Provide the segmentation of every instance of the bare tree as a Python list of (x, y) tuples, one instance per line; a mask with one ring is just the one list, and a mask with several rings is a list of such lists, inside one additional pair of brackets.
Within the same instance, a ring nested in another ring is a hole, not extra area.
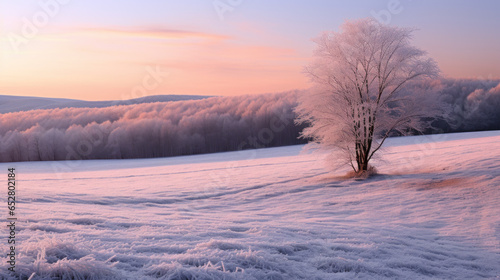
[(379, 150), (387, 137), (396, 131), (404, 134), (410, 129), (420, 129), (420, 119), (429, 113), (429, 109), (421, 107), (424, 98), (418, 93), (405, 90), (410, 81), (437, 76), (439, 71), (435, 62), (426, 56), (425, 52), (411, 45), (412, 29), (394, 27), (381, 24), (371, 18), (352, 21), (346, 21), (341, 27), (341, 32), (325, 32), (314, 41), (317, 45), (314, 54), (314, 59), (305, 69), (314, 86), (308, 94), (301, 96), (296, 111), (298, 116), (296, 120), (298, 124), (307, 123), (311, 125), (302, 132), (302, 138), (312, 138), (322, 149), (343, 151), (343, 163), (349, 164), (358, 174), (368, 170), (370, 161), (375, 153)]

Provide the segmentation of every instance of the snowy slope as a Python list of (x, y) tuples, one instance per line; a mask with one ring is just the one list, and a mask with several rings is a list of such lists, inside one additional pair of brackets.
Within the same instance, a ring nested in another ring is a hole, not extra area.
[[(0, 164), (4, 171), (12, 166), (16, 167), (18, 182), (19, 251), (17, 276), (26, 279), (35, 271), (37, 279), (59, 279), (65, 275), (69, 279), (152, 279), (417, 279), (492, 279), (500, 277), (500, 132), (483, 132), (389, 139), (383, 158), (376, 163), (381, 174), (365, 181), (347, 180), (340, 178), (348, 169), (329, 174), (323, 164), (321, 155), (302, 153), (300, 146), (162, 159)], [(0, 274), (7, 278), (6, 261), (1, 260)]]
[(127, 100), (105, 101), (86, 101), (73, 99), (55, 98), (32, 97), (18, 96), (0, 95), (0, 114), (12, 112), (26, 111), (38, 109), (70, 108), (100, 108), (119, 105), (126, 105), (147, 103), (176, 101), (187, 100), (195, 100), (207, 98), (208, 96), (180, 95), (165, 95), (147, 96), (139, 98)]

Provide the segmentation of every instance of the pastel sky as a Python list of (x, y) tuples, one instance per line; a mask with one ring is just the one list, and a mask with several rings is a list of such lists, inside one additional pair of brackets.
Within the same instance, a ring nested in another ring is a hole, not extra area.
[(310, 40), (325, 30), (337, 30), (344, 20), (373, 16), (386, 23), (417, 28), (413, 42), (437, 61), (445, 77), (500, 79), (500, 21), (498, 16), (500, 0), (467, 1), (447, 0), (358, 0), (352, 1), (318, 0), (313, 1), (285, 0), (119, 0), (0, 0), (0, 94), (7, 95), (54, 97), (90, 100), (114, 100), (161, 94), (230, 95), (278, 92), (309, 87), (308, 80), (302, 73), (302, 68), (310, 59), (314, 45)]

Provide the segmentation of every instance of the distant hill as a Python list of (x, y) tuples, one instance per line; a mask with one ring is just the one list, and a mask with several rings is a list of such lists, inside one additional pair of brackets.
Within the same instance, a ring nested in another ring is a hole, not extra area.
[(101, 108), (119, 105), (126, 105), (147, 103), (176, 101), (189, 100), (198, 100), (210, 97), (211, 96), (181, 95), (164, 95), (148, 96), (140, 98), (127, 100), (105, 101), (87, 101), (74, 99), (52, 98), (18, 96), (17, 96), (0, 95), (0, 113), (5, 113), (34, 110), (39, 109), (71, 108)]

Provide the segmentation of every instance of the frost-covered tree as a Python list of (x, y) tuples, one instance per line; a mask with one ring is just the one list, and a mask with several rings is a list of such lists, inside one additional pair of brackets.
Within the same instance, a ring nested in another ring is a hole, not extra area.
[(419, 92), (409, 91), (407, 87), (411, 81), (437, 76), (439, 71), (436, 63), (421, 50), (411, 45), (412, 29), (384, 25), (372, 19), (362, 19), (354, 21), (346, 21), (341, 27), (340, 32), (324, 32), (319, 38), (315, 39), (316, 47), (313, 61), (304, 69), (314, 85), (308, 94), (301, 97), (296, 111), (298, 115), (296, 122), (311, 124), (302, 132), (302, 137), (310, 138), (325, 150), (343, 152), (343, 158), (358, 174), (369, 170), (369, 163), (373, 156), (381, 147), (387, 137), (396, 131), (403, 134), (411, 130), (420, 128), (420, 119), (429, 115), (430, 109), (424, 105), (426, 98)]

